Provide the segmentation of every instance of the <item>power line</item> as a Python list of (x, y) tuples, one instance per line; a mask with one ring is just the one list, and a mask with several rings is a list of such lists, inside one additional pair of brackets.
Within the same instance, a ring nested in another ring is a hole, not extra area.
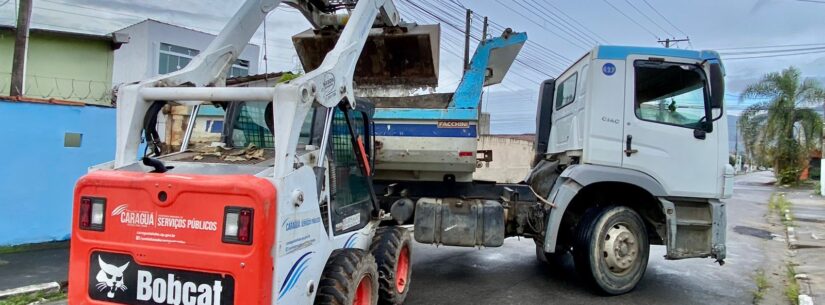
[[(537, 8), (557, 18), (559, 22), (564, 24), (560, 24), (554, 23), (555, 19), (550, 18), (546, 17), (540, 12), (534, 12), (530, 10), (530, 8), (524, 6), (516, 1), (513, 2), (525, 9), (526, 12), (531, 13), (535, 15), (547, 23), (553, 24), (555, 26), (572, 37), (579, 40), (579, 41), (584, 42), (586, 46), (592, 46), (594, 43), (598, 45), (598, 40), (591, 37), (585, 33), (576, 30), (573, 26), (551, 11), (545, 9), (540, 5), (534, 6)], [(583, 37), (588, 39), (592, 41), (589, 41), (579, 38)], [(577, 33), (570, 33), (575, 32)]]
[(762, 54), (781, 53), (794, 52), (805, 51), (820, 50), (825, 51), (825, 46), (820, 47), (802, 48), (789, 49), (775, 50), (751, 51), (733, 52), (726, 53), (724, 52), (719, 54), (729, 56), (734, 55), (745, 55)]
[(538, 7), (542, 6), (538, 4), (544, 4), (549, 6), (557, 11), (571, 21), (590, 34), (597, 38), (603, 42), (608, 43), (607, 39), (604, 38), (593, 31), (579, 22), (578, 23), (577, 19), (572, 17), (567, 14), (561, 9), (554, 5), (550, 2), (539, 3), (534, 0), (534, 4)]
[(825, 50), (819, 50), (817, 51), (812, 51), (796, 53), (786, 54), (761, 55), (759, 56), (740, 57), (728, 58), (724, 58), (725, 61), (738, 60), (749, 59), (766, 58), (777, 57), (796, 56), (801, 55), (812, 54), (825, 53)]
[(676, 36), (672, 34), (661, 26), (660, 24), (656, 22), (646, 14), (644, 13), (631, 2), (628, 0), (624, 0), (627, 4), (631, 6), (635, 11), (644, 17), (650, 22), (670, 36), (674, 37)]
[(805, 44), (797, 44), (781, 45), (759, 46), (734, 47), (720, 48), (715, 48), (714, 50), (718, 51), (727, 50), (733, 50), (756, 49), (778, 48), (787, 47), (794, 47), (817, 46), (821, 46), (825, 45), (825, 43), (807, 43)]
[(634, 19), (630, 17), (625, 13), (617, 7), (613, 5), (613, 4), (606, 0), (602, 0), (603, 2), (607, 4), (616, 11), (618, 12), (628, 20), (630, 21), (657, 39), (659, 39), (659, 37), (654, 33), (639, 23)]
[[(528, 17), (519, 11), (506, 4), (502, 3), (500, 0), (496, 0), (497, 3), (503, 7), (509, 9), (528, 21), (554, 34), (558, 37), (575, 46), (582, 49), (587, 49), (586, 43), (585, 46), (564, 37), (559, 34), (536, 21)], [(513, 2), (515, 3), (521, 6), (518, 2)]]
[(642, 0), (645, 4), (667, 23), (672, 27), (677, 30), (680, 34), (684, 36), (688, 36), (687, 34), (678, 27), (672, 23), (669, 19), (662, 14), (653, 6), (646, 0)]

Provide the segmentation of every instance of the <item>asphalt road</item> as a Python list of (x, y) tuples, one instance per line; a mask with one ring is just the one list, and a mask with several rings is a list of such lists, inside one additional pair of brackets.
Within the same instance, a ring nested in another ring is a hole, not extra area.
[(734, 232), (733, 228), (765, 228), (764, 215), (767, 211), (767, 204), (772, 188), (762, 183), (771, 180), (769, 173), (756, 173), (737, 177), (734, 197), (727, 200), (728, 226), (727, 240), (728, 256), (725, 266), (720, 266), (711, 259), (692, 259), (677, 261), (666, 261), (663, 257), (665, 250), (663, 246), (652, 246), (647, 273), (635, 290), (622, 296), (606, 297), (597, 295), (581, 284), (576, 274), (569, 256), (561, 270), (553, 271), (536, 261), (533, 240), (509, 238), (503, 247), (482, 249), (444, 247), (416, 244), (413, 249), (413, 273), (410, 293), (404, 305), (455, 304), (459, 305), (510, 304), (751, 304), (754, 285), (752, 278), (755, 270), (766, 263), (765, 251), (774, 251), (784, 246), (779, 242)]

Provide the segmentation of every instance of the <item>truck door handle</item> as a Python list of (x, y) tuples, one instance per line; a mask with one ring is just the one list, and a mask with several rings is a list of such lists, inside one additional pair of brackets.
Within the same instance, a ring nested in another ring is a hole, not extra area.
[(638, 150), (637, 149), (633, 149), (631, 148), (632, 144), (632, 135), (627, 135), (626, 140), (626, 148), (624, 151), (624, 152), (628, 158), (629, 157), (633, 154), (638, 152)]

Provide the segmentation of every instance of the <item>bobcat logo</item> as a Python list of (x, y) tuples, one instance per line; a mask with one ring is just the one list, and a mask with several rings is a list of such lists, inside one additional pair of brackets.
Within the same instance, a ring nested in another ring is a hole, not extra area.
[(98, 256), (99, 265), (101, 269), (96, 276), (97, 283), (96, 286), (99, 291), (110, 290), (106, 293), (108, 298), (114, 298), (117, 290), (126, 291), (128, 287), (124, 284), (123, 273), (128, 266), (129, 262), (120, 267), (104, 262), (100, 256)]

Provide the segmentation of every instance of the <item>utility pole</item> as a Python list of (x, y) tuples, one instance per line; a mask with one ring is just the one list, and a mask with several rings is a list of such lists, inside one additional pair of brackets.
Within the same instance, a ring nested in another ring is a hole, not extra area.
[(486, 40), (488, 29), (488, 18), (486, 15), (483, 20), (483, 27), (481, 43), (482, 43), (483, 45)]
[(671, 44), (671, 43), (680, 42), (688, 42), (690, 41), (689, 37), (687, 37), (683, 39), (670, 39), (670, 38), (663, 40), (658, 40), (658, 43), (665, 44), (663, 45), (667, 48), (670, 48)]
[(10, 96), (22, 96), (24, 92), (27, 50), (29, 39), (29, 29), (33, 5), (31, 0), (21, 0), (19, 7), (13, 58), (10, 92)]
[(466, 12), (465, 38), (464, 65), (463, 70), (465, 74), (469, 68), (469, 49), (470, 37), (471, 25), (472, 11), (469, 9), (467, 9)]

